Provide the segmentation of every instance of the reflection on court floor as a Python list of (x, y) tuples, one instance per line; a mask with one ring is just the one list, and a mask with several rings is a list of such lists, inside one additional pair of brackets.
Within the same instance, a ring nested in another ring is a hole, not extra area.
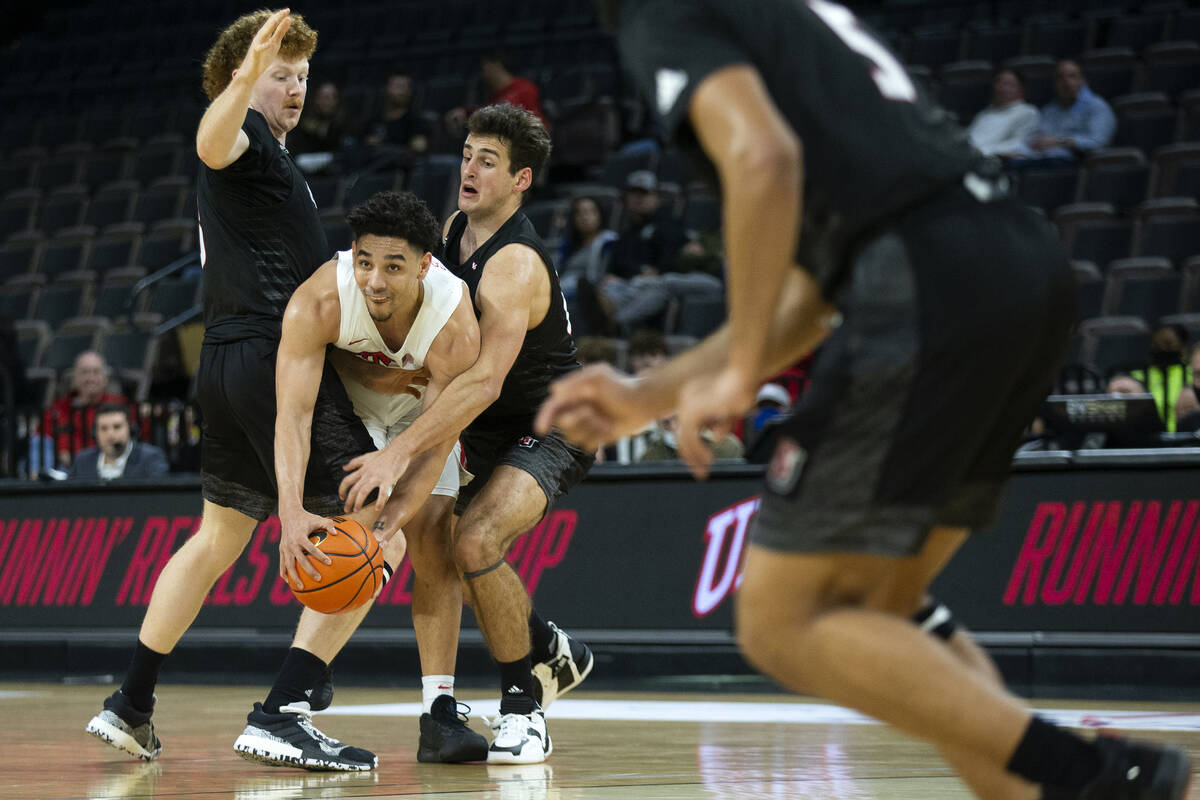
[[(553, 705), (548, 716), (555, 750), (547, 763), (534, 765), (437, 765), (416, 763), (418, 691), (338, 687), (335, 709), (315, 716), (316, 724), (332, 736), (377, 752), (381, 768), (368, 774), (313, 773), (266, 767), (241, 760), (231, 749), (252, 703), (262, 697), (266, 687), (159, 686), (155, 722), (164, 747), (161, 760), (143, 764), (107, 747), (84, 733), (84, 726), (111, 686), (0, 685), (0, 713), (13, 733), (5, 742), (6, 768), (0, 772), (0, 800), (337, 800), (423, 797), (438, 800), (934, 800), (964, 800), (971, 795), (930, 746), (909, 739), (848, 710), (787, 695), (699, 693), (626, 693), (581, 691)], [(1147, 738), (1169, 739), (1200, 755), (1200, 704), (1047, 703), (1049, 717), (1078, 726), (1134, 729)], [(462, 698), (474, 706), (471, 725), (483, 733), (487, 726), (477, 716), (495, 713), (495, 701), (467, 691)]]

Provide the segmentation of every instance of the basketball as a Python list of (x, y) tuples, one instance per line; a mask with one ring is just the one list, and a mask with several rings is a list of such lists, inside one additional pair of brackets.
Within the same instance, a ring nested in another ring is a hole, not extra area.
[(310, 540), (331, 559), (332, 563), (325, 565), (314, 559), (309, 559), (321, 575), (321, 581), (313, 581), (304, 570), (299, 570), (301, 585), (291, 587), (297, 598), (306, 606), (321, 613), (334, 614), (360, 607), (372, 598), (384, 574), (384, 560), (381, 548), (376, 538), (357, 521), (343, 517), (330, 517), (339, 534), (331, 536), (324, 530), (316, 531), (309, 535)]

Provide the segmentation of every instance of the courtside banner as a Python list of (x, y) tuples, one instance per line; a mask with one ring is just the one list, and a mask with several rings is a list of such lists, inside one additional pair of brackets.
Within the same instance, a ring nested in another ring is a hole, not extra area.
[[(978, 631), (1195, 632), (1200, 630), (1200, 487), (1196, 469), (1131, 469), (1017, 472), (1012, 479), (996, 526), (970, 538), (934, 588), (966, 624)], [(682, 475), (592, 479), (562, 498), (540, 524), (516, 542), (508, 558), (546, 616), (576, 628), (668, 630), (730, 630), (732, 600), (740, 580), (741, 556), (758, 508), (760, 480), (744, 468), (701, 485)], [(129, 627), (139, 625), (160, 570), (200, 523), (199, 490), (193, 483), (181, 482), (172, 486), (46, 490), (0, 494), (0, 629), (33, 628)], [(291, 628), (301, 608), (277, 573), (279, 522), (273, 517), (257, 527), (240, 559), (219, 579), (197, 621), (200, 627)], [(377, 627), (409, 626), (413, 573), (406, 559), (364, 624)]]

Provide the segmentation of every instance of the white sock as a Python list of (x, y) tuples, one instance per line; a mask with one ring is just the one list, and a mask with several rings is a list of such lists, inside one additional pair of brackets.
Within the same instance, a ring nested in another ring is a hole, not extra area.
[(422, 679), (422, 689), (423, 713), (431, 713), (432, 702), (441, 695), (447, 695), (453, 697), (454, 675), (424, 675)]

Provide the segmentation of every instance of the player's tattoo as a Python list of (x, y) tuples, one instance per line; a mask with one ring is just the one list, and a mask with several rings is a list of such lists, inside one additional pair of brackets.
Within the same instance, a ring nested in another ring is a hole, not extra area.
[(381, 532), (386, 529), (386, 520), (380, 517), (375, 523), (373, 527), (373, 531), (379, 531)]

